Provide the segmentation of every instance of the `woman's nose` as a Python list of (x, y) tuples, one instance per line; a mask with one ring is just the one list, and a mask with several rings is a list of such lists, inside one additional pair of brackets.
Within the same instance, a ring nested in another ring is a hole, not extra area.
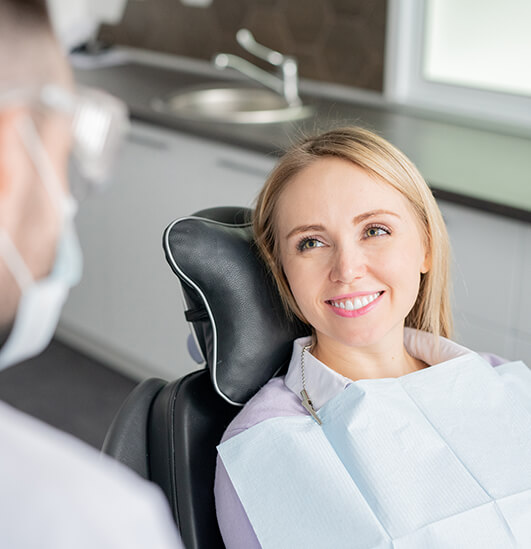
[(348, 284), (354, 281), (355, 279), (360, 278), (364, 275), (367, 269), (366, 258), (362, 251), (358, 249), (353, 249), (350, 247), (348, 248), (339, 249), (334, 253), (330, 272), (330, 278), (332, 282), (338, 282)]

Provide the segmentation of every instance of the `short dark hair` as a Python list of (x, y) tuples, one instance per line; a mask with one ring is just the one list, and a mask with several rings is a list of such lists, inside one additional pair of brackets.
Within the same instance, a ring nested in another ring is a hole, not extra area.
[(47, 7), (46, 0), (0, 0), (0, 88), (44, 83), (57, 81), (64, 77), (62, 54), (54, 35)]
[(51, 31), (51, 26), (47, 7), (46, 0), (0, 0), (0, 21), (22, 24), (26, 26), (34, 25), (46, 27)]

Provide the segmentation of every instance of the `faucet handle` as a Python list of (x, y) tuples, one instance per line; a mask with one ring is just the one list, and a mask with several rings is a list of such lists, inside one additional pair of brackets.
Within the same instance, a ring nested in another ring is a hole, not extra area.
[(258, 43), (255, 39), (253, 35), (248, 29), (242, 28), (236, 34), (236, 40), (245, 50), (259, 58), (266, 61), (275, 66), (280, 66), (288, 60), (289, 58), (278, 52)]

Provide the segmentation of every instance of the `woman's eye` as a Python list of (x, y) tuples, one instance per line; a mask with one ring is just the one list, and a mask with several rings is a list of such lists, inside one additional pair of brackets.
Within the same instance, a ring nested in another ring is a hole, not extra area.
[(298, 246), (298, 250), (301, 251), (307, 250), (320, 247), (324, 245), (317, 239), (307, 238), (307, 239), (303, 239), (299, 244)]
[(382, 227), (373, 226), (375, 227), (369, 227), (365, 232), (366, 237), (375, 237), (382, 236), (388, 234), (390, 232)]

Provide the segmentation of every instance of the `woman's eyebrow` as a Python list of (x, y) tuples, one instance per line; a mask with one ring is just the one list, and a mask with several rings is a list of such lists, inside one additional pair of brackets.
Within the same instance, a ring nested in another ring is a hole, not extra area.
[(321, 225), (300, 225), (302, 226), (298, 226), (293, 229), (286, 235), (286, 239), (288, 239), (294, 235), (298, 233), (301, 233), (311, 231), (323, 231), (325, 230), (323, 226)]
[[(379, 209), (381, 210), (374, 210), (360, 214), (353, 218), (353, 224), (358, 224), (373, 216), (385, 214), (394, 216), (401, 220), (400, 215), (395, 212), (387, 210)], [(326, 229), (321, 225), (312, 224), (310, 225), (301, 225), (294, 228), (286, 235), (286, 240), (296, 234), (301, 233), (312, 231), (323, 231)]]
[(373, 216), (385, 214), (394, 216), (401, 220), (400, 215), (395, 212), (387, 210), (383, 210), (375, 210), (367, 212), (360, 214), (353, 218), (353, 222), (355, 225), (360, 223)]

